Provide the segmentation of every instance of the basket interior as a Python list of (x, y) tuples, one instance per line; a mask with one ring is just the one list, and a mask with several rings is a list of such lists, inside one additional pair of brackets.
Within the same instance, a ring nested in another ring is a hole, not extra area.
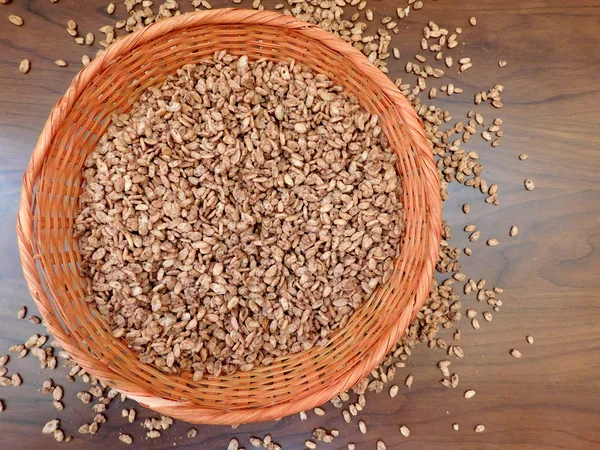
[[(96, 374), (109, 383), (133, 389), (174, 402), (185, 402), (211, 409), (228, 411), (262, 407), (293, 401), (334, 382), (352, 369), (397, 321), (402, 311), (413, 306), (427, 252), (425, 215), (426, 197), (419, 157), (396, 110), (377, 83), (369, 79), (343, 55), (314, 40), (309, 40), (299, 32), (279, 27), (243, 25), (203, 25), (173, 32), (160, 39), (145, 43), (114, 59), (106, 68), (95, 75), (58, 128), (37, 183), (34, 242), (39, 264), (52, 302), (53, 314), (60, 320), (69, 339), (80, 351), (79, 356), (101, 362), (105, 370)], [(86, 284), (78, 270), (80, 259), (77, 242), (72, 231), (83, 181), (81, 174), (83, 163), (109, 125), (111, 113), (127, 111), (147, 87), (158, 85), (179, 67), (224, 49), (235, 55), (247, 54), (251, 59), (295, 60), (327, 75), (356, 96), (366, 110), (378, 114), (391, 146), (399, 155), (398, 169), (402, 175), (406, 229), (400, 256), (397, 260), (393, 277), (357, 310), (345, 328), (336, 332), (328, 345), (278, 359), (269, 367), (257, 367), (248, 372), (237, 371), (233, 376), (207, 377), (199, 382), (193, 382), (189, 373), (168, 375), (138, 361), (136, 355), (120, 341), (113, 338), (101, 316), (84, 302)], [(367, 373), (359, 373), (350, 378), (353, 385)], [(387, 342), (388, 350), (395, 342)]]

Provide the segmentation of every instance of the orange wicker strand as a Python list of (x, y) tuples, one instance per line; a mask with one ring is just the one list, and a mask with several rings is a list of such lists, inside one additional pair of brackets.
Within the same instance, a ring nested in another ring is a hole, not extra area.
[[(286, 15), (265, 11), (223, 9), (184, 14), (149, 26), (115, 43), (74, 78), (69, 88), (52, 111), (36, 145), (24, 178), (17, 227), (23, 271), (32, 295), (49, 329), (59, 343), (85, 370), (144, 405), (169, 416), (194, 423), (233, 424), (270, 420), (313, 408), (355, 385), (377, 366), (403, 334), (428, 295), (439, 248), (441, 229), (441, 201), (436, 167), (422, 125), (412, 107), (389, 79), (358, 51), (330, 33)], [(366, 110), (377, 115), (393, 149), (399, 156), (398, 170), (401, 174), (406, 232), (392, 278), (358, 309), (343, 329), (335, 332), (327, 346), (280, 358), (270, 366), (194, 382), (189, 373), (168, 375), (151, 366), (140, 363), (134, 353), (113, 336), (100, 315), (84, 301), (86, 282), (80, 275), (78, 244), (72, 231), (83, 181), (81, 173), (85, 157), (94, 149), (109, 125), (111, 113), (127, 111), (146, 88), (160, 84), (168, 75), (184, 65), (222, 50), (256, 59), (294, 60), (325, 74), (354, 94)]]

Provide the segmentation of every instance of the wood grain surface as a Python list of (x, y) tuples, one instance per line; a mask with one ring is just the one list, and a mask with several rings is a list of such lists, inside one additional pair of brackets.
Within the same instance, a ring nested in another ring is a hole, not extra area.
[[(141, 418), (154, 415), (132, 402), (113, 401), (107, 412), (108, 420), (95, 437), (77, 435), (78, 426), (93, 419), (94, 413), (74, 396), (85, 385), (66, 381), (64, 367), (54, 372), (40, 371), (38, 362), (30, 356), (23, 359), (11, 358), (9, 373), (20, 372), (25, 383), (20, 387), (0, 388), (5, 409), (0, 415), (0, 449), (119, 448), (118, 432), (133, 434), (136, 448), (173, 448), (224, 449), (234, 435), (246, 449), (252, 448), (248, 438), (269, 433), (284, 449), (302, 449), (315, 426), (340, 429), (340, 437), (330, 444), (319, 443), (318, 448), (342, 449), (351, 441), (360, 449), (375, 449), (378, 438), (385, 441), (388, 449), (493, 449), (600, 448), (600, 149), (600, 6), (597, 0), (424, 0), (425, 6), (399, 23), (401, 32), (392, 39), (401, 52), (400, 60), (390, 59), (390, 77), (406, 76), (403, 65), (418, 52), (422, 28), (430, 19), (447, 28), (463, 27), (461, 43), (452, 53), (455, 59), (468, 55), (474, 67), (460, 76), (452, 69), (443, 80), (464, 88), (464, 94), (436, 99), (435, 104), (449, 109), (458, 121), (473, 107), (473, 93), (500, 83), (505, 86), (501, 111), (487, 105), (477, 108), (489, 123), (495, 116), (504, 119), (502, 145), (495, 150), (478, 137), (464, 147), (478, 152), (486, 168), (485, 179), (500, 186), (501, 207), (489, 206), (473, 189), (454, 184), (443, 214), (453, 229), (453, 244), (464, 246), (468, 242), (462, 228), (472, 222), (482, 230), (482, 240), (470, 245), (475, 255), (463, 258), (464, 271), (473, 279), (485, 278), (490, 284), (504, 288), (502, 310), (475, 332), (464, 318), (460, 324), (465, 359), (453, 360), (452, 367), (461, 377), (458, 389), (443, 388), (436, 364), (445, 354), (419, 345), (394, 381), (401, 385), (399, 396), (391, 400), (386, 392), (367, 395), (367, 406), (361, 414), (369, 429), (364, 435), (359, 432), (356, 419), (346, 425), (339, 411), (327, 404), (327, 415), (302, 422), (295, 415), (276, 422), (230, 427), (201, 426), (195, 439), (184, 437), (188, 425), (178, 422), (153, 443), (146, 439), (139, 423), (129, 424), (121, 416), (121, 408), (136, 407)], [(22, 175), (47, 115), (79, 69), (84, 50), (92, 57), (98, 47), (78, 46), (65, 30), (67, 19), (75, 19), (84, 34), (127, 15), (121, 3), (113, 18), (106, 13), (107, 0), (14, 0), (0, 7), (0, 355), (43, 328), (16, 319), (17, 308), (26, 304), (34, 315), (35, 309), (22, 276), (14, 231)], [(39, 393), (43, 380), (50, 377), (66, 388), (65, 411), (55, 411), (50, 398)], [(63, 430), (76, 436), (71, 444), (58, 443), (40, 431), (44, 424), (57, 416)], [(407, 3), (369, 0), (377, 20)], [(17, 68), (23, 57), (32, 60), (31, 72), (23, 76)], [(26, 23), (18, 28), (8, 22), (8, 14), (20, 14)], [(523, 188), (523, 179), (532, 178), (537, 188), (529, 193)], [(410, 392), (401, 382), (410, 373), (416, 378)], [(472, 295), (463, 300), (463, 306), (481, 309)], [(486, 247), (485, 239), (494, 237), (502, 241), (498, 247)], [(399, 434), (399, 426), (406, 424), (412, 432), (408, 439)], [(511, 358), (509, 350), (516, 347), (524, 354), (522, 359)], [(476, 389), (477, 395), (468, 401), (463, 396), (465, 389)], [(517, 237), (508, 238), (510, 225), (520, 226)], [(52, 61), (64, 58), (70, 65), (60, 69)], [(470, 215), (460, 213), (462, 203), (471, 203)], [(473, 432), (477, 423), (487, 426), (484, 433)], [(475, 28), (467, 23), (470, 16), (478, 17)], [(526, 344), (525, 335), (534, 335), (535, 344)], [(215, 7), (230, 5), (222, 0), (212, 2)], [(529, 153), (527, 161), (519, 161), (518, 154)], [(499, 59), (508, 61), (506, 68), (498, 68)], [(182, 1), (182, 10), (191, 10), (189, 3)], [(460, 431), (452, 430), (452, 423), (460, 424)]]

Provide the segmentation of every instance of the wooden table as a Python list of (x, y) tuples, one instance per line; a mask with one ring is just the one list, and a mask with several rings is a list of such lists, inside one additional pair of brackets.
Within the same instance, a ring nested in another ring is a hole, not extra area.
[[(137, 448), (171, 448), (177, 444), (187, 448), (224, 449), (233, 435), (248, 449), (250, 436), (269, 434), (286, 449), (301, 449), (316, 425), (340, 429), (341, 437), (319, 448), (345, 448), (348, 442), (356, 442), (359, 449), (374, 449), (380, 437), (390, 449), (460, 448), (467, 449), (600, 448), (600, 190), (598, 186), (600, 164), (600, 11), (597, 0), (572, 0), (565, 2), (546, 0), (426, 0), (424, 8), (400, 22), (401, 32), (392, 39), (403, 55), (399, 61), (390, 58), (391, 77), (404, 76), (404, 64), (419, 51), (420, 31), (429, 19), (449, 28), (462, 27), (461, 43), (453, 53), (455, 59), (469, 55), (474, 67), (459, 77), (453, 69), (445, 80), (465, 89), (465, 94), (436, 100), (436, 105), (449, 108), (457, 121), (472, 107), (473, 92), (504, 84), (504, 108), (495, 111), (488, 105), (479, 108), (487, 121), (499, 116), (504, 120), (502, 145), (494, 150), (479, 137), (464, 147), (478, 152), (486, 168), (485, 178), (500, 185), (501, 207), (490, 206), (472, 189), (454, 185), (443, 215), (453, 227), (455, 246), (468, 243), (462, 228), (472, 222), (482, 229), (484, 236), (500, 238), (500, 247), (488, 248), (482, 240), (472, 245), (475, 255), (462, 261), (469, 276), (504, 288), (502, 311), (476, 332), (464, 318), (460, 325), (466, 358), (452, 362), (462, 381), (455, 391), (441, 386), (436, 362), (445, 355), (420, 345), (399, 375), (400, 394), (392, 400), (385, 393), (368, 395), (368, 403), (361, 416), (368, 425), (367, 435), (360, 434), (355, 420), (348, 426), (337, 409), (326, 405), (327, 415), (301, 423), (297, 416), (274, 422), (238, 427), (199, 427), (196, 439), (185, 438), (186, 423), (178, 423), (155, 442), (148, 442), (138, 424), (131, 425), (121, 418), (119, 401), (110, 405), (107, 422), (95, 437), (77, 435), (79, 424), (92, 421), (93, 412), (74, 397), (83, 385), (73, 386), (64, 379), (65, 370), (40, 372), (36, 359), (13, 357), (8, 369), (21, 373), (25, 384), (19, 388), (0, 388), (6, 408), (0, 415), (0, 448), (55, 449), (64, 446), (41, 434), (42, 425), (59, 416), (63, 429), (75, 435), (72, 448), (100, 449), (120, 447), (118, 431), (134, 434)], [(84, 32), (111, 22), (105, 11), (107, 0), (60, 0), (56, 5), (47, 0), (14, 1), (0, 8), (0, 215), (0, 354), (6, 353), (8, 347), (44, 330), (15, 317), (20, 304), (35, 310), (22, 276), (14, 231), (22, 175), (48, 113), (80, 67), (80, 58), (85, 49), (92, 57), (96, 49), (78, 46), (65, 31), (66, 20), (75, 19)], [(49, 376), (67, 388), (66, 410), (57, 413), (48, 398), (39, 392), (42, 381)], [(369, 1), (377, 20), (407, 2)], [(8, 13), (22, 15), (26, 24), (19, 29), (7, 22)], [(33, 62), (30, 74), (19, 74), (19, 61), (27, 56)], [(410, 392), (401, 383), (410, 372), (416, 379)], [(531, 193), (523, 189), (523, 179), (532, 178), (537, 186)], [(404, 423), (412, 430), (409, 438), (402, 437), (397, 428)], [(472, 388), (478, 393), (472, 400), (463, 399), (463, 391)], [(519, 225), (519, 236), (508, 238), (510, 225)], [(58, 68), (52, 62), (60, 58), (70, 62), (67, 68)], [(509, 356), (512, 347), (522, 350), (522, 360)], [(469, 216), (458, 211), (463, 203), (472, 204)], [(472, 295), (462, 301), (481, 310)], [(473, 432), (477, 423), (487, 426), (484, 433)], [(137, 406), (140, 418), (153, 415)], [(534, 345), (525, 343), (525, 335), (535, 336)], [(470, 16), (478, 17), (475, 28), (467, 23)], [(530, 158), (519, 162), (518, 154), (527, 152)], [(499, 59), (508, 61), (506, 68), (498, 68)], [(225, 6), (226, 1), (215, 1), (213, 6)], [(121, 4), (116, 15), (126, 15)], [(458, 432), (452, 429), (453, 422), (461, 425)]]

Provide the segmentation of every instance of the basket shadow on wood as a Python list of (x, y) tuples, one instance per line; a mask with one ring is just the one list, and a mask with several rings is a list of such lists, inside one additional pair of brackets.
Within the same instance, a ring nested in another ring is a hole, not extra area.
[[(402, 335), (426, 299), (439, 249), (441, 225), (441, 204), (437, 172), (428, 143), (417, 114), (389, 79), (354, 48), (320, 28), (278, 13), (228, 9), (190, 13), (156, 23), (117, 42), (75, 77), (70, 87), (53, 110), (41, 134), (24, 177), (17, 229), (23, 269), (29, 288), (50, 332), (81, 367), (140, 403), (162, 413), (193, 423), (234, 424), (275, 419), (323, 404), (341, 392), (352, 387), (377, 366)], [(287, 60), (291, 58), (345, 86), (369, 112), (378, 114), (392, 148), (399, 156), (398, 170), (401, 174), (406, 231), (392, 278), (355, 312), (344, 329), (335, 332), (328, 345), (278, 359), (270, 366), (194, 382), (189, 373), (168, 375), (138, 361), (137, 356), (121, 341), (113, 337), (102, 316), (84, 301), (86, 285), (77, 268), (81, 260), (73, 230), (83, 179), (81, 174), (84, 161), (109, 126), (111, 114), (128, 111), (144, 89), (161, 84), (171, 72), (219, 50), (256, 59)]]

